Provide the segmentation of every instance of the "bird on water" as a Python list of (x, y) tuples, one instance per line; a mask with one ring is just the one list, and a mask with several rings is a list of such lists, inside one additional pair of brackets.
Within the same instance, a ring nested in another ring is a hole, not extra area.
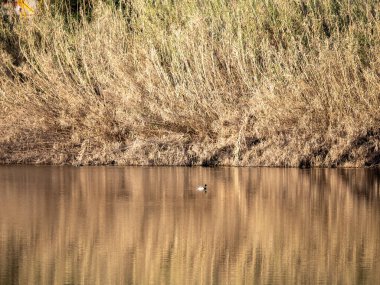
[(197, 191), (203, 192), (207, 192), (207, 184), (203, 185), (205, 186), (199, 186), (197, 187)]

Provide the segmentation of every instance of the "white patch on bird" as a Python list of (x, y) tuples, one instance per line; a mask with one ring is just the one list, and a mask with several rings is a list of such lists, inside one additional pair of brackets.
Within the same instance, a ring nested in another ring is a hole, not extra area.
[(207, 192), (207, 184), (203, 185), (205, 186), (198, 186), (196, 190), (198, 191), (202, 191)]

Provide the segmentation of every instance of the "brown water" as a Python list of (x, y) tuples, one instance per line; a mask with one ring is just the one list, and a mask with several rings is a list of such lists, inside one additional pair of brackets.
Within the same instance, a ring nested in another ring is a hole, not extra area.
[[(317, 169), (313, 170), (240, 168), (116, 167), (41, 167), (16, 166), (0, 168), (0, 284), (380, 284), (380, 170), (365, 170)], [(195, 192), (194, 187), (203, 183), (210, 185), (207, 193)]]

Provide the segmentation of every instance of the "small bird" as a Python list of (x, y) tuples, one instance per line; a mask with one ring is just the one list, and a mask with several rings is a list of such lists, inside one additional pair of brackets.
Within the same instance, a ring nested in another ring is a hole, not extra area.
[(203, 185), (205, 186), (198, 186), (196, 190), (202, 192), (207, 192), (207, 184)]

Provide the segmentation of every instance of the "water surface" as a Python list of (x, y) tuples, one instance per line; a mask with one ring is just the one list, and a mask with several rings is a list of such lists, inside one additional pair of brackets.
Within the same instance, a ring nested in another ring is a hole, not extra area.
[[(311, 170), (254, 168), (102, 167), (52, 167), (0, 166), (0, 284), (378, 284), (380, 276), (380, 170), (322, 169)], [(209, 192), (205, 193), (195, 192), (195, 186), (208, 183)]]

